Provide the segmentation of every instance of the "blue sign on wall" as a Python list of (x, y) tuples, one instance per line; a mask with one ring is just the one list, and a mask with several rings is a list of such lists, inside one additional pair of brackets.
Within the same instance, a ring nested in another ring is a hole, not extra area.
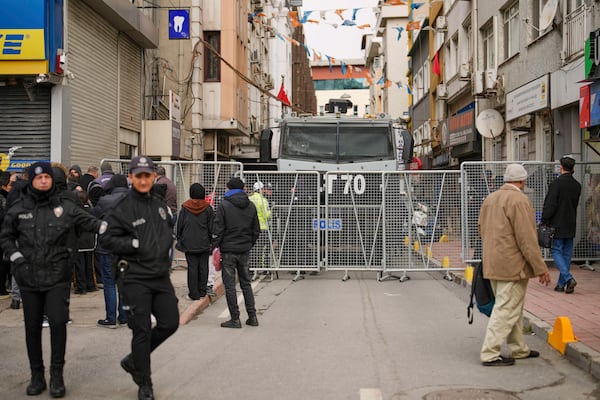
[(189, 10), (179, 10), (173, 9), (169, 11), (169, 39), (189, 39), (190, 35)]
[(590, 87), (590, 126), (600, 125), (600, 82), (593, 82)]

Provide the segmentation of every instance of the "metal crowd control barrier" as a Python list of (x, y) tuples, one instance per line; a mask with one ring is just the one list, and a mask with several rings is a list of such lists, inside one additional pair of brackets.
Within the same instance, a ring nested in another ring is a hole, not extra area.
[[(250, 269), (255, 272), (255, 277), (259, 272), (296, 271), (296, 279), (300, 278), (302, 273), (320, 270), (321, 231), (314, 227), (319, 215), (320, 205), (320, 176), (318, 172), (287, 172), (265, 171), (251, 171), (243, 173), (250, 196), (262, 196), (255, 204), (262, 205), (262, 215), (270, 215), (267, 221), (267, 229), (262, 231), (259, 240), (252, 250), (250, 256)], [(256, 182), (263, 189), (254, 190)]]
[[(463, 229), (462, 236), (462, 257), (465, 262), (473, 263), (481, 260), (480, 240), (477, 229), (477, 222), (481, 205), (486, 196), (500, 187), (504, 184), (503, 175), (507, 165), (515, 161), (505, 161), (501, 162), (464, 162), (461, 166), (461, 179), (462, 183), (461, 198), (462, 211), (461, 220)], [(600, 163), (576, 163), (574, 177), (582, 186), (577, 218), (577, 228), (574, 244), (573, 261), (579, 263), (582, 268), (594, 269), (590, 263), (600, 259), (600, 196)], [(550, 163), (544, 162), (527, 161), (521, 163), (528, 172), (528, 176), (524, 192), (529, 197), (534, 209), (536, 217), (536, 224), (540, 222), (542, 214), (544, 201), (550, 184), (559, 174), (559, 164), (554, 162)], [(549, 249), (542, 249), (543, 255), (546, 260), (553, 260)]]
[[(481, 261), (481, 243), (477, 229), (479, 210), (485, 197), (503, 184), (503, 174), (509, 162), (463, 162), (459, 171), (359, 171), (329, 172), (324, 175), (314, 172), (243, 171), (242, 163), (231, 162), (167, 161), (155, 163), (165, 167), (178, 192), (178, 206), (189, 197), (189, 186), (196, 181), (203, 184), (212, 203), (216, 208), (226, 191), (226, 184), (233, 174), (245, 177), (248, 193), (252, 194), (256, 181), (264, 186), (257, 191), (266, 201), (264, 211), (270, 213), (267, 225), (251, 254), (251, 269), (257, 274), (261, 272), (296, 271), (296, 280), (304, 273), (324, 269), (345, 271), (344, 280), (348, 278), (348, 271), (374, 271), (380, 280), (394, 278), (404, 281), (410, 272), (441, 271), (450, 279), (450, 271), (463, 270), (466, 265)], [(590, 263), (600, 258), (600, 163), (577, 163), (574, 176), (582, 185), (573, 258), (585, 268), (592, 268)], [(524, 192), (529, 196), (539, 223), (548, 187), (558, 173), (558, 163), (522, 162), (529, 174)], [(129, 160), (102, 160), (110, 162), (115, 172), (127, 173)], [(544, 258), (551, 260), (550, 250), (543, 250)]]
[[(450, 271), (463, 270), (464, 266), (460, 257), (460, 191), (458, 171), (399, 171), (383, 173), (382, 187), (384, 211), (383, 218), (385, 222), (383, 234), (384, 262), (380, 280), (396, 278), (402, 281), (409, 279), (408, 272), (442, 271), (446, 279), (452, 280)], [(403, 272), (400, 277), (395, 276), (394, 272)]]

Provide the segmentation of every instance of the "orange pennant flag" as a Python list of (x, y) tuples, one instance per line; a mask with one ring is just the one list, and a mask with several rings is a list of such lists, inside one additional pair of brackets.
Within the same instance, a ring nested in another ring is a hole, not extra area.
[(385, 88), (389, 88), (392, 84), (392, 81), (388, 79), (386, 79), (385, 85), (384, 83)]
[(373, 84), (373, 80), (371, 76), (369, 75), (371, 74), (367, 74), (366, 76), (367, 84), (368, 82), (369, 86), (372, 86)]
[(336, 9), (335, 13), (342, 19), (343, 22), (344, 18), (343, 15), (342, 15), (345, 10), (346, 12), (346, 9)]
[(314, 61), (318, 61), (322, 59), (321, 55), (316, 51), (316, 50), (312, 49), (313, 53), (313, 59)]
[(372, 26), (369, 24), (365, 24), (361, 25), (358, 25), (357, 28), (362, 29), (366, 28), (370, 28)]
[(298, 20), (298, 12), (296, 11), (290, 11), (288, 12), (288, 16), (291, 20), (293, 28), (294, 27), (299, 27), (302, 25)]
[(420, 29), (420, 22), (422, 21), (410, 21), (412, 22), (408, 22), (406, 26), (406, 30), (410, 31), (411, 30), (416, 30)]

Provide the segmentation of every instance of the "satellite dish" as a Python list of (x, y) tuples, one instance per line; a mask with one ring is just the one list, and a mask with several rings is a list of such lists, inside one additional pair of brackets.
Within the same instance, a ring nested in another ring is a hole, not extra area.
[(543, 31), (551, 26), (557, 11), (558, 5), (558, 0), (548, 0), (542, 9), (540, 17), (540, 31)]
[(480, 112), (476, 120), (476, 127), (479, 132), (483, 137), (492, 139), (502, 134), (504, 127), (504, 121), (501, 115), (497, 110), (493, 109), (487, 109)]

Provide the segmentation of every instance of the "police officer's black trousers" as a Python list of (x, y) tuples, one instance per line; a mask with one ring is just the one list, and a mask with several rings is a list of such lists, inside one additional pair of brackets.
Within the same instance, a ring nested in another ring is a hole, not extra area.
[(67, 284), (45, 291), (37, 291), (21, 290), (21, 294), (25, 322), (26, 342), (28, 355), (31, 369), (38, 370), (44, 368), (42, 349), (42, 324), (44, 312), (48, 318), (50, 328), (51, 348), (51, 366), (56, 367), (62, 367), (65, 362), (64, 358), (65, 354), (67, 330), (66, 326), (69, 316), (70, 286)]
[[(141, 376), (149, 378), (151, 373), (150, 362), (150, 353), (154, 350), (177, 330), (179, 323), (178, 301), (175, 295), (174, 289), (168, 276), (162, 278), (145, 280), (127, 281), (123, 282), (122, 297), (125, 306), (129, 306), (128, 317), (128, 325), (133, 333), (131, 348), (135, 367)], [(157, 322), (155, 327), (151, 328), (151, 314), (155, 316)]]

